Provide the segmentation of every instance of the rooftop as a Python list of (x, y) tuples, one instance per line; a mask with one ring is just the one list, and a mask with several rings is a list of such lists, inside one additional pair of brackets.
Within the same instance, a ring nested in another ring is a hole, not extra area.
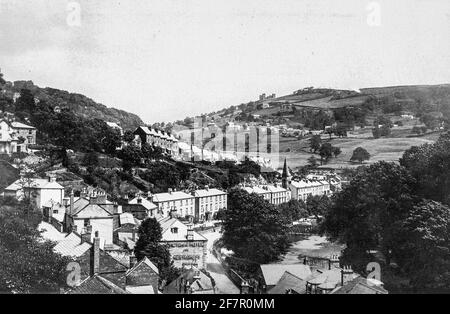
[(184, 192), (179, 191), (175, 191), (173, 192), (162, 193), (154, 194), (153, 197), (153, 201), (158, 203), (159, 202), (173, 201), (183, 199), (188, 199), (193, 198), (195, 197), (191, 195)]
[(265, 281), (267, 286), (276, 285), (286, 271), (298, 278), (305, 280), (311, 276), (312, 274), (310, 267), (308, 265), (298, 264), (264, 264), (260, 266), (261, 270)]

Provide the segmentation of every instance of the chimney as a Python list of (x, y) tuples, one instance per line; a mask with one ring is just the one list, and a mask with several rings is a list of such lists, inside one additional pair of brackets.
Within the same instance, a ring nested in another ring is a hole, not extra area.
[(241, 294), (249, 294), (249, 290), (250, 286), (248, 282), (247, 281), (243, 281), (241, 285)]
[(53, 206), (49, 208), (48, 209), (48, 221), (51, 225), (52, 221), (53, 211)]
[(90, 224), (86, 226), (84, 230), (84, 233), (81, 234), (81, 239), (82, 243), (90, 243), (91, 241), (92, 230), (92, 226)]
[(100, 261), (99, 262), (100, 256), (100, 239), (98, 236), (98, 231), (95, 231), (95, 236), (91, 250), (90, 269), (90, 275), (91, 277), (99, 273)]
[(192, 228), (193, 227), (188, 227), (187, 234), (187, 240), (189, 241), (193, 241), (194, 239), (194, 232)]
[(137, 262), (137, 258), (133, 255), (131, 255), (130, 258), (129, 264), (130, 264), (129, 268), (131, 268), (135, 266)]
[(341, 270), (341, 286), (344, 286), (345, 283), (349, 281), (349, 277), (353, 274), (353, 270), (352, 270), (351, 266), (344, 266)]
[(69, 204), (70, 199), (66, 197), (64, 198), (63, 198), (62, 202), (65, 207), (69, 206), (70, 202)]
[(206, 192), (207, 191), (209, 191), (209, 185), (205, 185)]
[(72, 214), (74, 210), (74, 193), (72, 188), (70, 195), (70, 214)]
[(173, 191), (172, 188), (168, 188), (168, 193), (171, 194), (172, 194)]

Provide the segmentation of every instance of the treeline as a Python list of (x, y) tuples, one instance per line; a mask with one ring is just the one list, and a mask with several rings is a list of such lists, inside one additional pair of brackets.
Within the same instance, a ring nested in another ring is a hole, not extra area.
[[(411, 148), (405, 152), (399, 164), (383, 162), (379, 162), (368, 167), (361, 167), (341, 193), (337, 195), (325, 218), (323, 229), (332, 239), (343, 241), (346, 245), (341, 263), (351, 265), (358, 271), (364, 273), (367, 264), (375, 260), (382, 264), (382, 277), (387, 288), (393, 292), (407, 291), (412, 292), (450, 292), (450, 209), (450, 134), (442, 135), (436, 143)], [(375, 250), (383, 256), (370, 254)]]

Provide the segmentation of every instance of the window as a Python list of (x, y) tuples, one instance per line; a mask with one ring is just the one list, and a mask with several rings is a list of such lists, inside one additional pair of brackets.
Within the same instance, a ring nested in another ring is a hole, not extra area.
[(84, 219), (84, 227), (88, 226), (90, 223), (89, 224), (89, 219)]
[(32, 130), (28, 130), (30, 131), (27, 133), (31, 135), (32, 134)]
[(172, 229), (171, 227), (171, 232), (175, 234), (179, 233), (178, 232), (178, 228), (177, 227), (173, 227)]
[(53, 210), (53, 214), (58, 214), (58, 210)]

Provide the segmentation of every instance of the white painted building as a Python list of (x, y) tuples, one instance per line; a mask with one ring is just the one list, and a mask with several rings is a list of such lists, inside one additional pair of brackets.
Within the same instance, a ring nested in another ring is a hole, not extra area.
[(178, 191), (174, 191), (171, 189), (166, 193), (160, 193), (152, 195), (150, 201), (158, 206), (158, 212), (165, 217), (167, 217), (171, 214), (175, 214), (180, 217), (194, 216), (195, 204), (195, 197), (192, 195), (184, 192)]
[(207, 186), (205, 189), (193, 191), (193, 195), (195, 196), (195, 220), (205, 220), (209, 221), (215, 218), (218, 211), (222, 209), (227, 209), (227, 193), (218, 189), (211, 189)]
[(247, 187), (242, 188), (250, 194), (254, 193), (262, 197), (267, 201), (274, 205), (279, 205), (283, 203), (289, 202), (291, 199), (291, 191), (282, 187), (278, 185), (261, 185), (257, 186)]
[(11, 196), (16, 198), (20, 200), (25, 197), (29, 197), (31, 202), (36, 208), (41, 209), (46, 204), (50, 202), (58, 203), (62, 204), (64, 196), (64, 187), (56, 182), (56, 178), (52, 177), (49, 177), (45, 179), (35, 178), (23, 178), (16, 181), (9, 186), (4, 189), (4, 196)]
[(308, 196), (326, 195), (328, 196), (332, 194), (330, 183), (326, 181), (314, 180), (302, 180), (300, 181), (292, 181), (289, 186), (292, 194), (292, 198), (295, 199), (305, 201), (307, 200)]

